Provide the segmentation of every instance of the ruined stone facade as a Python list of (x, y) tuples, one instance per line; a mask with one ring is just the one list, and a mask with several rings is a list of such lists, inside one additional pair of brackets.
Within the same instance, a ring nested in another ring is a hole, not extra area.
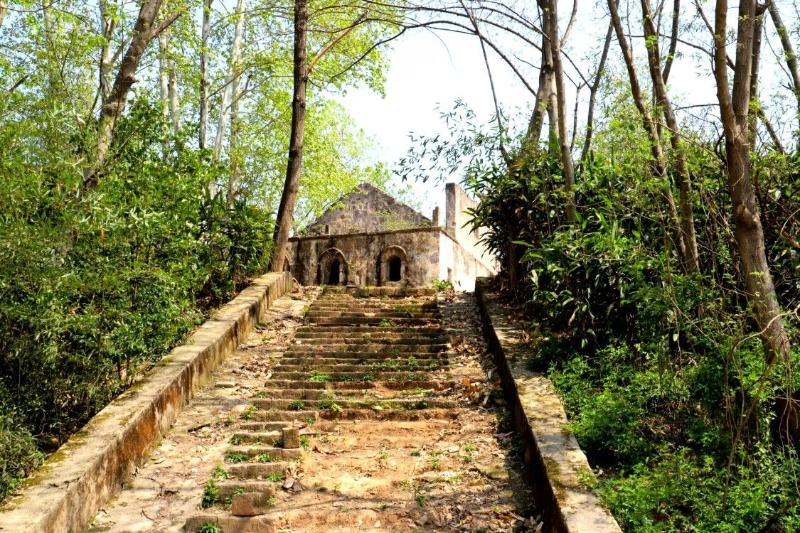
[(450, 280), (458, 290), (473, 290), (476, 276), (487, 276), (496, 272), (496, 263), (478, 243), (479, 234), (463, 227), (467, 220), (465, 210), (476, 205), (457, 184), (446, 184), (446, 226), (439, 226), (437, 207), (431, 220), (370, 184), (362, 184), (309, 226), (303, 234), (291, 238), (286, 268), (303, 285), (398, 286), (431, 286), (435, 280)]

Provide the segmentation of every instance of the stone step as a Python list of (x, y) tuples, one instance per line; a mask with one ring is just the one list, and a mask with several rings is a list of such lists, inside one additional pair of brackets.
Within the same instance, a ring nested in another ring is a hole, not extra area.
[[(381, 301), (370, 302), (353, 300), (344, 302), (320, 300), (314, 303), (309, 309), (312, 310), (324, 310), (341, 311), (345, 309), (349, 311), (359, 311), (388, 310), (400, 312), (429, 311), (439, 311), (439, 307), (436, 303), (429, 300), (405, 301), (401, 302)], [(342, 303), (347, 303), (345, 308)]]
[(192, 516), (185, 521), (184, 528), (185, 533), (196, 533), (210, 524), (222, 531), (222, 533), (269, 533), (278, 531), (279, 524), (277, 518), (267, 515), (252, 516), (246, 517), (233, 516), (226, 512), (217, 514), (207, 512)]
[(282, 479), (286, 470), (289, 466), (287, 462), (280, 461), (267, 463), (257, 462), (235, 463), (226, 465), (226, 471), (231, 475), (240, 479), (253, 479), (258, 480), (263, 479), (267, 479), (271, 476), (275, 476), (277, 481), (278, 475)]
[(223, 501), (229, 498), (237, 492), (258, 492), (270, 495), (274, 494), (275, 490), (275, 485), (267, 481), (252, 481), (231, 479), (215, 482), (219, 493), (219, 499)]
[[(265, 457), (255, 462), (271, 462), (293, 460), (299, 459), (302, 455), (302, 450), (298, 448), (288, 449), (271, 446), (233, 446), (227, 449), (225, 456), (227, 463), (233, 463), (238, 462), (227, 460), (231, 457), (243, 456), (249, 460), (261, 456), (269, 456), (269, 460)], [(243, 429), (240, 425), (239, 429)]]
[[(273, 409), (283, 411), (290, 411), (296, 406), (298, 411), (315, 409), (320, 410), (331, 409), (335, 410), (348, 409), (371, 409), (377, 406), (383, 409), (392, 409), (409, 410), (433, 408), (451, 408), (459, 406), (457, 402), (447, 400), (427, 399), (351, 399), (334, 398), (332, 399), (304, 400), (301, 405), (296, 404), (297, 400), (277, 399), (254, 399), (253, 404), (258, 409), (268, 410)], [(268, 441), (270, 437), (265, 437), (266, 441), (240, 441), (244, 442), (263, 442), (271, 444), (277, 441)], [(259, 435), (268, 435), (251, 433), (247, 437), (252, 439)]]
[[(239, 430), (245, 432), (260, 432), (279, 431), (286, 427), (299, 424), (299, 421), (285, 419), (287, 420), (265, 421), (254, 422), (250, 421), (239, 422), (238, 427)], [(281, 450), (284, 448), (276, 448)]]
[(320, 357), (334, 358), (341, 357), (352, 359), (391, 359), (415, 357), (419, 359), (432, 359), (446, 357), (450, 352), (445, 350), (449, 347), (444, 344), (432, 345), (408, 346), (397, 345), (382, 346), (380, 350), (361, 350), (358, 345), (334, 346), (331, 350), (321, 345), (298, 345), (294, 350), (287, 350), (283, 357), (277, 360), (296, 358), (313, 359)]
[[(272, 424), (270, 423), (279, 422), (285, 426), (292, 423), (305, 423), (316, 420), (320, 417), (318, 411), (312, 410), (303, 410), (299, 411), (286, 409), (288, 410), (275, 410), (271, 411), (259, 410), (255, 410), (250, 413), (247, 424), (253, 424), (254, 427), (261, 423)], [(242, 429), (245, 429), (245, 423), (242, 423)]]
[(433, 335), (446, 332), (446, 330), (440, 326), (424, 327), (403, 330), (398, 332), (396, 328), (384, 328), (377, 326), (326, 326), (323, 328), (317, 328), (313, 326), (305, 325), (299, 327), (296, 331), (295, 336), (300, 339), (310, 333), (316, 333), (320, 332), (328, 334), (346, 333), (350, 334), (367, 333), (376, 334), (380, 332), (397, 333), (395, 334), (408, 333), (419, 335)]
[[(420, 365), (427, 368), (431, 363), (443, 365), (447, 365), (449, 358), (438, 354), (420, 354), (420, 356), (402, 357), (364, 357), (358, 356), (354, 357), (345, 355), (333, 357), (329, 357), (322, 354), (315, 354), (314, 356), (300, 357), (283, 357), (277, 361), (278, 365), (302, 365), (314, 368), (314, 365), (320, 365), (325, 366), (339, 364), (364, 364), (372, 366), (394, 367), (406, 365)], [(277, 366), (272, 368), (277, 371)]]
[(323, 294), (323, 298), (346, 297), (354, 297), (358, 298), (375, 297), (435, 296), (437, 293), (436, 289), (421, 287), (397, 287), (389, 286), (387, 287), (325, 287)]
[[(332, 374), (330, 378), (331, 381), (348, 381), (352, 382), (363, 381), (376, 381), (391, 382), (414, 381), (430, 379), (427, 371), (423, 372), (419, 371), (393, 372), (385, 371), (375, 371), (373, 372), (343, 372)], [(311, 376), (309, 372), (273, 372), (272, 378), (276, 380), (309, 380)]]
[(390, 319), (406, 319), (411, 318), (432, 320), (441, 318), (439, 311), (427, 311), (405, 312), (386, 309), (378, 309), (370, 311), (366, 311), (350, 310), (346, 311), (330, 309), (318, 309), (312, 308), (305, 316), (306, 319), (311, 319), (331, 317), (352, 318), (367, 318)]
[[(354, 389), (367, 390), (379, 387), (391, 390), (425, 389), (442, 390), (455, 386), (455, 381), (422, 379), (417, 381), (369, 382), (337, 381), (327, 381), (323, 382), (304, 380), (270, 380), (265, 383), (265, 390), (261, 397), (269, 397), (271, 390), (295, 389), (338, 390), (350, 390)], [(281, 425), (274, 428), (281, 429)]]
[(319, 345), (340, 347), (339, 346), (389, 345), (396, 346), (444, 345), (443, 340), (437, 337), (423, 336), (411, 339), (397, 338), (376, 339), (366, 338), (361, 338), (345, 339), (320, 336), (316, 338), (309, 338), (297, 339), (290, 345), (289, 350), (299, 346), (315, 346)]
[(437, 333), (425, 332), (419, 332), (414, 329), (405, 329), (398, 332), (393, 330), (397, 328), (375, 328), (370, 332), (354, 332), (338, 331), (332, 332), (326, 331), (326, 328), (320, 328), (312, 331), (308, 331), (296, 336), (296, 338), (301, 340), (322, 338), (332, 341), (341, 339), (348, 341), (371, 340), (375, 341), (394, 340), (406, 340), (411, 341), (427, 339), (437, 339), (441, 342), (445, 339), (446, 335), (440, 329)]
[[(380, 360), (375, 363), (350, 364), (337, 362), (333, 364), (324, 364), (317, 361), (307, 361), (302, 364), (290, 364), (283, 362), (273, 367), (273, 372), (292, 372), (315, 371), (319, 373), (367, 372), (378, 370), (405, 371), (426, 370), (437, 370), (449, 367), (448, 363), (430, 359), (423, 361), (418, 360), (413, 362), (405, 360)], [(322, 379), (325, 377), (321, 376), (317, 379)]]
[[(368, 324), (377, 325), (382, 325), (381, 320), (388, 320), (375, 317), (343, 317), (337, 316), (333, 317), (307, 318), (307, 323), (318, 325), (329, 325), (338, 326), (351, 324), (362, 325)], [(392, 326), (423, 325), (431, 324), (431, 320), (424, 318), (395, 318), (390, 320)]]
[(235, 446), (242, 444), (253, 444), (276, 445), (280, 444), (282, 440), (282, 433), (278, 431), (253, 432), (237, 430), (231, 437), (231, 444)]
[[(290, 405), (289, 410), (294, 408), (301, 410), (305, 409), (304, 401), (311, 400), (321, 400), (330, 399), (334, 391), (326, 389), (297, 388), (295, 389), (277, 389), (273, 390), (267, 395), (258, 399), (261, 400), (298, 400), (300, 405)], [(378, 400), (385, 399), (381, 397), (370, 396), (370, 393), (375, 394), (374, 388), (354, 388), (352, 389), (335, 389), (335, 399), (353, 399)], [(402, 394), (411, 391), (416, 391), (417, 389), (406, 388), (408, 389), (392, 389)], [(427, 389), (418, 389), (431, 392)]]
[(294, 411), (284, 410), (263, 411), (259, 410), (254, 411), (252, 419), (266, 422), (279, 420), (314, 421), (321, 419), (330, 420), (375, 420), (396, 421), (433, 420), (450, 420), (457, 419), (465, 409), (457, 407), (449, 408), (434, 408), (414, 410), (401, 410), (387, 409), (377, 410), (370, 408), (359, 409), (343, 408), (339, 410), (330, 409)]

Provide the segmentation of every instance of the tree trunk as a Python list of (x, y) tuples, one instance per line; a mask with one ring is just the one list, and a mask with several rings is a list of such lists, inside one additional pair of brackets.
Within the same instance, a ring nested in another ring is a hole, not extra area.
[(121, 62), (120, 67), (108, 98), (103, 103), (98, 121), (98, 131), (95, 152), (84, 173), (84, 188), (94, 188), (98, 182), (98, 174), (104, 167), (113, 138), (113, 132), (117, 121), (123, 113), (128, 93), (132, 85), (136, 82), (135, 75), (142, 57), (149, 43), (173, 22), (179, 16), (181, 12), (176, 13), (159, 26), (154, 28), (154, 23), (161, 6), (161, 0), (146, 0), (141, 7), (134, 28), (130, 42)]
[(159, 92), (162, 110), (162, 115), (166, 121), (169, 117), (169, 68), (167, 56), (168, 50), (168, 36), (166, 32), (158, 36), (159, 52), (158, 58), (159, 66)]
[(103, 43), (101, 47), (101, 52), (99, 68), (99, 72), (100, 102), (105, 102), (109, 96), (111, 89), (111, 81), (110, 77), (113, 66), (113, 57), (112, 42), (115, 25), (115, 19), (108, 13), (108, 4), (107, 0), (101, 0), (99, 5), (100, 11), (101, 32), (103, 39)]
[[(757, 2), (756, 7), (756, 19), (754, 23), (753, 36), (753, 42), (750, 79), (750, 97), (753, 102), (755, 109), (761, 110), (761, 107), (758, 96), (758, 78), (760, 62), (760, 56), (763, 30), (764, 14), (767, 8), (766, 4), (760, 6)], [(750, 142), (750, 147), (751, 151), (755, 149), (755, 145), (757, 138), (757, 131), (758, 119), (761, 115), (757, 112), (752, 112), (749, 116), (749, 130), (748, 134)]]
[(726, 59), (727, 0), (717, 0), (715, 9), (714, 54), (714, 72), (726, 146), (726, 170), (734, 217), (734, 233), (743, 269), (746, 294), (767, 353), (767, 361), (770, 365), (778, 358), (789, 360), (789, 343), (766, 256), (763, 231), (752, 182), (750, 169), (749, 112), (756, 6), (755, 0), (742, 0), (739, 7), (736, 54), (732, 94), (729, 90)]
[(272, 272), (279, 272), (283, 270), (288, 244), (289, 233), (293, 222), (293, 214), (298, 194), (303, 154), (306, 105), (306, 92), (308, 80), (308, 70), (306, 34), (307, 30), (308, 14), (307, 0), (295, 0), (294, 21), (293, 87), (291, 130), (286, 177), (276, 221), (274, 236), (274, 249), (271, 265)]
[(227, 87), (223, 94), (222, 106), (221, 106), (213, 153), (213, 161), (219, 161), (221, 155), (225, 132), (233, 95), (233, 88), (234, 80), (237, 78), (236, 69), (241, 56), (241, 45), (244, 26), (244, 0), (238, 0), (236, 9), (237, 17), (234, 32), (234, 36), (231, 49), (231, 56), (229, 73), (226, 80)]
[(574, 193), (575, 176), (569, 138), (566, 125), (566, 101), (563, 65), (561, 59), (560, 39), (558, 25), (557, 0), (539, 0), (544, 17), (549, 19), (547, 27), (548, 31), (546, 35), (550, 42), (550, 44), (556, 89), (555, 93), (555, 107), (557, 118), (560, 153), (565, 184), (564, 189), (566, 197), (566, 219), (569, 224), (574, 224), (576, 220), (576, 215)]
[(2, 26), (3, 21), (7, 13), (7, 5), (5, 0), (0, 0), (0, 26)]
[(617, 8), (617, 0), (608, 0), (608, 4), (612, 21), (628, 74), (633, 100), (642, 119), (642, 123), (648, 137), (655, 176), (662, 180), (664, 198), (667, 205), (668, 214), (679, 259), (685, 265), (686, 249), (680, 219), (671, 189), (667, 174), (667, 160), (654, 121), (645, 105), (631, 51), (626, 41), (625, 34)]
[[(798, 63), (797, 57), (787, 29), (783, 22), (776, 2), (767, 0), (767, 4), (769, 12), (778, 33), (784, 52), (784, 57), (790, 76), (797, 105), (797, 112), (798, 120), (800, 120), (800, 66)], [(799, 125), (797, 137), (800, 138), (800, 127)]]
[(665, 84), (668, 80), (676, 52), (677, 48), (678, 36), (680, 17), (680, 0), (674, 0), (673, 5), (672, 22), (668, 52), (664, 63), (664, 67), (662, 73), (662, 77)]
[(699, 272), (700, 268), (698, 248), (693, 213), (693, 200), (691, 186), (691, 180), (682, 143), (680, 129), (670, 100), (668, 96), (660, 64), (660, 54), (658, 44), (658, 35), (652, 17), (648, 0), (641, 0), (645, 40), (648, 58), (648, 62), (651, 78), (653, 84), (657, 108), (662, 112), (670, 132), (669, 138), (675, 157), (675, 163), (678, 175), (679, 191), (680, 220), (685, 249), (684, 259), (687, 272)]
[(180, 133), (182, 127), (180, 101), (180, 97), (178, 85), (178, 79), (177, 66), (174, 59), (170, 59), (169, 62), (168, 85), (168, 92), (169, 106), (173, 128), (173, 131), (176, 136)]
[(210, 21), (211, 15), (211, 7), (213, 0), (204, 0), (203, 5), (201, 40), (200, 71), (199, 132), (198, 144), (200, 149), (206, 148), (207, 138), (208, 116), (208, 44), (211, 25)]
[(587, 116), (585, 137), (579, 161), (580, 167), (584, 167), (586, 159), (590, 153), (593, 134), (593, 126), (594, 112), (596, 104), (596, 97), (604, 73), (605, 65), (608, 55), (613, 34), (613, 23), (610, 22), (605, 39), (603, 48), (596, 73), (591, 86), (589, 88), (590, 92), (589, 97)]
[[(523, 146), (523, 149), (537, 146), (541, 137), (542, 130), (544, 122), (544, 117), (547, 112), (551, 98), (553, 70), (549, 39), (543, 34), (541, 48), (541, 62), (539, 78), (539, 84), (535, 101), (534, 110), (530, 119)], [(544, 34), (547, 22), (543, 19), (543, 32)]]

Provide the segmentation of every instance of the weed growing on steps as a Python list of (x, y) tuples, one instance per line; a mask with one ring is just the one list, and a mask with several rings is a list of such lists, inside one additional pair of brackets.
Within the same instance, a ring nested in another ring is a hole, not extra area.
[(225, 461), (228, 463), (237, 463), (246, 462), (248, 458), (246, 454), (239, 452), (228, 452), (225, 457)]
[(332, 375), (327, 372), (322, 372), (314, 370), (310, 372), (309, 381), (314, 382), (328, 382), (332, 380)]
[(212, 476), (205, 485), (201, 503), (202, 508), (208, 508), (214, 505), (218, 501), (219, 497), (219, 490), (215, 480)]
[(212, 479), (217, 480), (225, 480), (230, 479), (231, 475), (226, 471), (222, 465), (217, 465), (212, 473)]
[(241, 419), (246, 421), (252, 419), (255, 412), (257, 410), (255, 406), (251, 405), (244, 410), (240, 416)]
[(272, 482), (279, 482), (283, 481), (285, 477), (283, 473), (279, 473), (275, 472), (277, 473), (272, 473), (267, 476), (267, 480), (271, 481)]
[(197, 531), (197, 533), (222, 533), (222, 529), (215, 523), (211, 522), (204, 522)]
[(299, 411), (304, 409), (305, 407), (305, 403), (301, 400), (294, 400), (289, 403), (288, 408), (290, 410), (295, 411)]
[(272, 462), (272, 458), (269, 453), (264, 453), (256, 456), (256, 461), (260, 463), (268, 463)]
[(310, 445), (310, 440), (309, 436), (305, 435), (300, 435), (299, 439), (300, 445), (304, 450), (308, 449)]
[(419, 507), (425, 507), (426, 502), (427, 498), (426, 495), (425, 495), (421, 493), (417, 493), (415, 496), (415, 500)]
[(395, 323), (391, 320), (383, 318), (379, 323), (378, 326), (381, 327), (395, 327)]

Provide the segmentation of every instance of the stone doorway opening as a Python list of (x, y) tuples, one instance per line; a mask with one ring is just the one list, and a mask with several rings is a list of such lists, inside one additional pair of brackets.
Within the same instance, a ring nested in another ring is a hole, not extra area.
[(398, 257), (392, 257), (388, 263), (389, 268), (388, 281), (395, 282), (402, 280), (402, 260)]
[(327, 284), (332, 285), (338, 285), (340, 281), (340, 272), (341, 264), (338, 259), (335, 259), (330, 262), (329, 268), (327, 274)]
[(329, 248), (319, 256), (317, 270), (317, 285), (346, 285), (348, 282), (349, 266), (342, 253), (338, 248)]

